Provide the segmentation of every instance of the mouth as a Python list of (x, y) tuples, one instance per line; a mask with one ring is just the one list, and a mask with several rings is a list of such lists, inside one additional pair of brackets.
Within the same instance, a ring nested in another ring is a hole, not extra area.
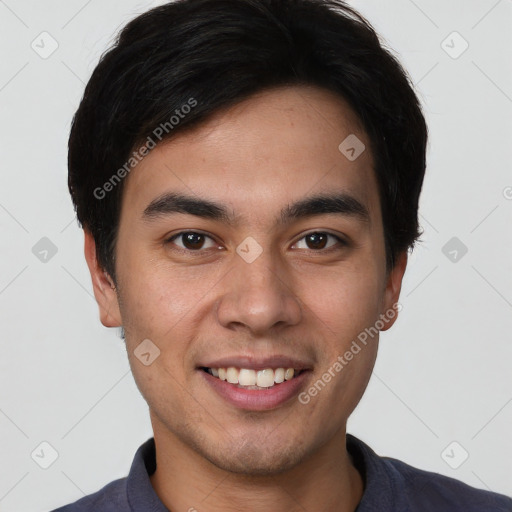
[(290, 367), (266, 368), (238, 368), (233, 366), (221, 367), (206, 367), (202, 366), (197, 368), (199, 375), (203, 377), (205, 385), (217, 396), (227, 404), (237, 409), (249, 411), (267, 411), (274, 410), (287, 404), (292, 404), (294, 399), (307, 385), (308, 377), (311, 373), (311, 369), (295, 369)]
[(200, 369), (217, 379), (232, 384), (234, 387), (251, 390), (267, 390), (273, 388), (298, 377), (307, 370), (302, 369), (286, 368), (282, 367), (276, 368), (265, 368), (258, 370), (247, 368), (237, 368), (232, 366), (225, 368), (216, 368), (200, 367)]

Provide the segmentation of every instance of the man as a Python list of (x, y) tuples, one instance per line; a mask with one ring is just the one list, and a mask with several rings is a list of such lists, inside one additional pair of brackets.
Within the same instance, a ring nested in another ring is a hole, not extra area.
[(93, 73), (73, 122), (69, 147), (69, 187), (85, 236), (85, 252), (103, 325), (122, 328), (133, 376), (149, 407), (154, 436), (139, 448), (127, 478), (119, 480), (59, 511), (294, 511), (512, 511), (512, 500), (376, 454), (360, 440), (346, 433), (347, 420), (364, 393), (376, 359), (379, 331), (391, 328), (400, 309), (399, 296), (409, 250), (420, 235), (416, 213), (424, 175), (427, 129), (418, 101), (400, 64), (381, 47), (372, 26), (344, 3), (336, 0), (181, 0), (155, 9), (130, 22)]

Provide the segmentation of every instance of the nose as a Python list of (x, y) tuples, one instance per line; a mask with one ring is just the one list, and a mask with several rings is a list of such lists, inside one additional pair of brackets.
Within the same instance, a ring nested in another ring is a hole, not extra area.
[(232, 329), (247, 329), (254, 335), (266, 334), (268, 331), (298, 324), (303, 316), (300, 301), (293, 289), (293, 283), (283, 265), (270, 252), (264, 250), (258, 258), (250, 263), (235, 255), (232, 269), (225, 278), (224, 285), (221, 298), (217, 301), (217, 319), (222, 326)]

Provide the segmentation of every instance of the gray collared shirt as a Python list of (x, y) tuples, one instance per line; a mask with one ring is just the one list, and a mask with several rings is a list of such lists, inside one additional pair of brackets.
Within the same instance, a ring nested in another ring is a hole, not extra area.
[[(363, 477), (365, 487), (362, 499), (355, 512), (512, 512), (512, 499), (500, 494), (474, 488), (452, 478), (414, 468), (403, 462), (392, 458), (378, 456), (367, 444), (347, 433), (347, 448), (357, 468)], [(73, 503), (55, 510), (52, 512), (169, 512), (160, 500), (152, 487), (149, 476), (156, 470), (156, 462), (154, 438), (150, 438), (137, 450), (128, 476), (114, 481), (95, 493), (84, 497)]]

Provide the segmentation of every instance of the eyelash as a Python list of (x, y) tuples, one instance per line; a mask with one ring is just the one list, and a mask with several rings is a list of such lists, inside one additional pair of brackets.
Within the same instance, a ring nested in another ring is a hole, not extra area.
[[(295, 245), (307, 237), (314, 234), (321, 234), (326, 235), (335, 239), (337, 243), (333, 246), (323, 249), (306, 249), (309, 251), (315, 253), (328, 253), (334, 250), (338, 250), (349, 245), (345, 240), (338, 236), (328, 232), (322, 231), (312, 231), (302, 236), (294, 245)], [(194, 234), (201, 235), (213, 241), (215, 241), (213, 237), (205, 233), (198, 231), (191, 230), (187, 231), (182, 231), (170, 237), (164, 241), (164, 245), (173, 244), (175, 240), (184, 235), (189, 234)], [(177, 247), (173, 250), (188, 254), (199, 254), (204, 251), (209, 249), (202, 249), (193, 250), (180, 247)]]

